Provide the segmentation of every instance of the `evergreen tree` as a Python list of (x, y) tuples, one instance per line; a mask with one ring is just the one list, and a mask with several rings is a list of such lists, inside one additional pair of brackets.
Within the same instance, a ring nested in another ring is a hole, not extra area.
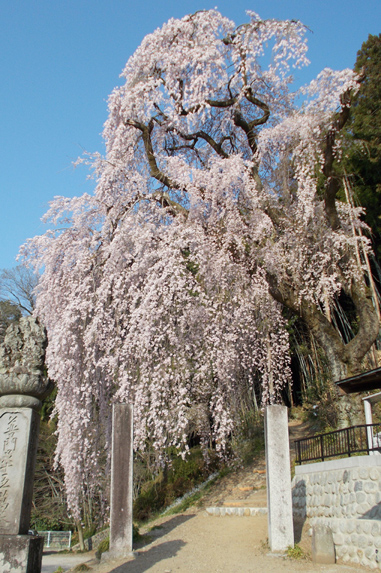
[(359, 203), (366, 209), (365, 220), (372, 230), (374, 250), (379, 260), (381, 256), (381, 102), (381, 33), (377, 37), (371, 34), (358, 52), (355, 67), (355, 71), (364, 77), (361, 87), (354, 100), (350, 121), (348, 125), (349, 149), (345, 165), (355, 191)]

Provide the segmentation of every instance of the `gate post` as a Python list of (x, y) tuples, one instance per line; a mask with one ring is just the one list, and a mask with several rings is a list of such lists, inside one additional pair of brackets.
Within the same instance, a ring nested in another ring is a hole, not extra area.
[(268, 530), (270, 547), (272, 551), (284, 551), (290, 546), (294, 546), (294, 539), (292, 505), (290, 462), (289, 441), (287, 407), (280, 405), (270, 405), (265, 408), (265, 429), (267, 496), (268, 508)]
[(133, 496), (133, 406), (125, 404), (113, 404), (113, 413), (112, 442), (111, 477), (111, 500), (110, 523), (110, 542), (109, 557), (131, 554), (133, 541), (133, 518), (132, 514)]

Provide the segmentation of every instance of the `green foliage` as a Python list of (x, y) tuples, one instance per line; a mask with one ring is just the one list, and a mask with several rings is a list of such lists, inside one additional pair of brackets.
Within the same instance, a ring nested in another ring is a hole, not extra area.
[(338, 404), (336, 397), (333, 393), (334, 392), (330, 384), (323, 376), (317, 379), (314, 379), (308, 388), (306, 394), (306, 399), (304, 403), (305, 419), (311, 423), (311, 429), (321, 432), (329, 431), (337, 427), (339, 417)]
[(138, 525), (134, 523), (133, 524), (133, 542), (135, 542), (140, 539), (141, 539), (142, 536), (141, 536)]
[(54, 467), (54, 457), (57, 439), (55, 434), (56, 426), (54, 420), (49, 420), (47, 414), (51, 406), (48, 405), (46, 412), (41, 414), (42, 416), (35, 472), (33, 502), (30, 528), (38, 530), (49, 530), (58, 531), (72, 529), (74, 525), (67, 512), (65, 492), (64, 491), (64, 478), (62, 470)]
[(236, 457), (246, 466), (253, 462), (254, 459), (263, 452), (265, 448), (264, 437), (264, 430), (263, 417), (261, 413), (252, 409), (244, 409), (241, 413), (241, 418), (237, 435), (232, 438), (232, 445), (233, 455)]
[(56, 573), (64, 573), (64, 569), (60, 566), (53, 572)]
[(62, 523), (60, 520), (59, 516), (55, 517), (54, 515), (48, 516), (43, 516), (39, 515), (38, 509), (32, 509), (31, 523), (30, 527), (34, 530), (41, 531), (59, 531), (63, 530)]
[(375, 251), (380, 260), (381, 254), (381, 107), (381, 34), (377, 36), (370, 35), (358, 52), (355, 67), (355, 71), (364, 75), (364, 79), (352, 106), (351, 117), (346, 129), (346, 156), (344, 162), (345, 168), (350, 177), (359, 204), (366, 208), (365, 220), (372, 229)]
[(138, 497), (134, 502), (133, 510), (134, 514), (139, 521), (142, 521), (148, 519), (153, 515), (161, 510), (165, 506), (167, 497), (166, 485), (164, 481), (164, 477), (163, 472), (161, 472), (153, 479), (144, 484)]
[(224, 466), (219, 472), (218, 474), (218, 478), (220, 478), (220, 479), (230, 474), (233, 470), (232, 468), (228, 466)]
[(172, 458), (171, 470), (168, 475), (168, 480), (175, 484), (180, 481), (192, 482), (194, 486), (198, 482), (199, 482), (202, 477), (202, 473), (205, 467), (204, 459), (199, 447), (192, 449), (188, 457), (184, 459), (178, 455), (178, 453), (174, 447), (170, 450)]
[[(109, 537), (107, 537), (100, 542), (96, 551), (95, 555), (98, 560), (101, 558), (102, 553), (107, 552), (109, 549)], [(133, 524), (133, 541), (134, 543), (140, 539), (142, 537), (139, 531), (139, 527), (134, 522)]]
[(92, 568), (87, 565), (85, 564), (87, 563), (83, 563), (76, 566), (73, 571), (75, 572), (88, 571), (92, 569)]
[(184, 512), (192, 506), (198, 504), (199, 506), (204, 495), (218, 480), (227, 475), (232, 471), (233, 471), (231, 467), (225, 466), (219, 471), (217, 475), (210, 479), (205, 483), (200, 486), (193, 494), (188, 495), (181, 501), (176, 505), (165, 512), (165, 515), (173, 515)]
[(57, 392), (57, 387), (54, 387), (50, 395), (45, 398), (43, 402), (41, 410), (40, 415), (41, 420), (48, 423), (51, 430), (55, 432), (56, 426), (57, 417), (51, 418), (54, 409)]
[(102, 540), (98, 546), (97, 550), (95, 554), (96, 558), (99, 560), (101, 557), (102, 553), (103, 553), (109, 550), (109, 537), (105, 538), (107, 539)]
[(165, 468), (160, 471), (155, 477), (148, 481), (142, 486), (138, 496), (135, 500), (134, 505), (134, 514), (137, 520), (141, 521), (148, 519), (174, 502), (179, 497), (180, 497), (204, 480), (208, 470), (210, 471), (210, 465), (207, 469), (206, 463), (200, 448), (196, 447), (191, 449), (189, 455), (183, 460), (174, 447), (167, 452), (169, 460)]
[(301, 547), (297, 544), (296, 543), (293, 547), (291, 546), (288, 547), (286, 553), (287, 557), (291, 558), (292, 559), (300, 560), (307, 559), (308, 556), (306, 554)]
[(200, 500), (204, 492), (202, 491), (198, 491), (193, 494), (188, 496), (184, 499), (177, 505), (169, 510), (166, 514), (167, 515), (175, 515), (179, 513), (185, 512), (188, 509), (198, 501)]
[(84, 529), (83, 534), (84, 541), (85, 540), (90, 538), (96, 533), (97, 529), (96, 526), (93, 522), (90, 527)]

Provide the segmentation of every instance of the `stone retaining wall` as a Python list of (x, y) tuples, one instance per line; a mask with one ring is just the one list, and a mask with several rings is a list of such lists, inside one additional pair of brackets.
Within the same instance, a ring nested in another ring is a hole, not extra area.
[(345, 563), (354, 563), (369, 567), (373, 569), (381, 569), (381, 522), (369, 519), (346, 519), (324, 518), (314, 518), (310, 521), (312, 526), (318, 524), (323, 523), (330, 526), (333, 534), (333, 539), (337, 558), (342, 560)]
[(300, 523), (308, 519), (312, 526), (321, 523), (331, 526), (337, 557), (346, 562), (358, 563), (376, 569), (381, 569), (381, 455), (369, 455), (304, 465), (297, 467), (292, 484), (293, 490), (293, 508), (294, 520)]
[[(107, 528), (95, 534), (91, 537), (85, 540), (84, 539), (85, 550), (90, 551), (94, 549), (97, 549), (100, 542), (107, 538), (108, 537), (110, 532), (108, 527)], [(80, 550), (80, 546), (81, 545), (77, 544), (71, 547), (72, 551), (76, 551)]]

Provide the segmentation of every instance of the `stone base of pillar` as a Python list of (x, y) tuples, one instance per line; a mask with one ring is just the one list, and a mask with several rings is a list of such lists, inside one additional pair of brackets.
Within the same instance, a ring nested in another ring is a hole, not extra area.
[(1, 573), (40, 573), (41, 571), (44, 538), (39, 536), (25, 535), (0, 535), (0, 569)]
[(101, 554), (101, 563), (111, 561), (118, 559), (121, 559), (131, 557), (135, 557), (136, 553), (128, 548), (128, 547), (124, 548), (118, 548), (110, 550)]

